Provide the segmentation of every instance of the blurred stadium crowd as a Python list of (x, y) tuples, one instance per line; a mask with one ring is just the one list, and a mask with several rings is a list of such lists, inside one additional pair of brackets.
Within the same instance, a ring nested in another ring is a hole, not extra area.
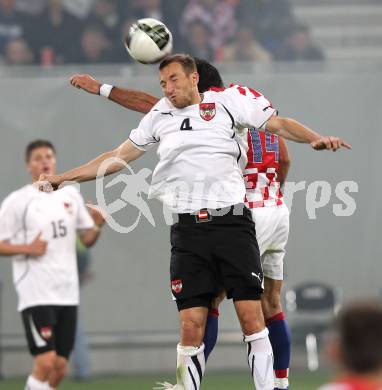
[(324, 55), (321, 49), (315, 45), (310, 36), (309, 28), (295, 19), (289, 0), (38, 0), (0, 0), (0, 53), (1, 63), (8, 65), (40, 64), (46, 66), (73, 63), (125, 63), (130, 61), (122, 44), (123, 39), (134, 20), (145, 17), (151, 17), (164, 21), (173, 32), (176, 51), (185, 52), (212, 61), (220, 62), (241, 61), (266, 63), (271, 61), (324, 60)]

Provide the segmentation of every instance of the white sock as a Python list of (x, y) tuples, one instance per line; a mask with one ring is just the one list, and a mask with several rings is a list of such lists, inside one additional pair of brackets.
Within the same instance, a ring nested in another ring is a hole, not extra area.
[(289, 385), (289, 381), (288, 378), (275, 378), (275, 387), (281, 389), (288, 389)]
[(182, 390), (198, 390), (200, 387), (205, 368), (204, 343), (199, 348), (193, 347), (182, 346), (178, 343), (177, 350), (177, 385), (181, 387)]
[(25, 390), (49, 390), (50, 388), (48, 384), (48, 382), (42, 382), (38, 380), (31, 375), (30, 375), (27, 380), (25, 388)]
[(272, 348), (268, 336), (269, 333), (267, 328), (266, 328), (260, 332), (248, 336), (244, 336), (244, 340), (247, 344), (248, 361), (252, 376), (257, 390), (273, 390), (274, 388), (273, 354)]

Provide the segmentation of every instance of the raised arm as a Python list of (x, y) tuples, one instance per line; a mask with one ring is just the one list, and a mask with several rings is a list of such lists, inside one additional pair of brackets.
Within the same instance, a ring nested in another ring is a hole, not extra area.
[[(105, 168), (104, 176), (110, 175), (122, 170), (125, 166), (124, 162), (127, 163), (134, 161), (144, 154), (144, 151), (135, 147), (133, 143), (129, 140), (127, 140), (117, 148), (111, 151), (102, 154), (93, 160), (79, 167), (66, 172), (60, 175), (41, 175), (39, 181), (42, 182), (49, 182), (55, 191), (62, 183), (67, 182), (74, 181), (79, 183), (93, 180), (97, 178), (101, 165), (110, 159), (110, 161)], [(43, 183), (38, 183), (41, 187)]]
[(281, 137), (279, 137), (279, 168), (277, 174), (279, 182), (280, 182), (280, 186), (283, 187), (287, 177), (289, 170), (291, 161), (289, 152), (287, 144), (285, 140)]
[(234, 119), (237, 125), (246, 128), (254, 127), (258, 129), (266, 130), (273, 133), (295, 142), (306, 143), (310, 144), (315, 150), (320, 150), (327, 149), (335, 151), (342, 147), (351, 149), (351, 146), (338, 137), (326, 136), (320, 135), (304, 125), (293, 119), (281, 117), (277, 116), (277, 111), (272, 105), (269, 100), (257, 91), (250, 88), (239, 86), (232, 86), (224, 91), (221, 95), (228, 105), (228, 109), (232, 109)]
[(101, 83), (88, 74), (78, 74), (71, 77), (70, 80), (71, 85), (92, 94), (101, 95), (118, 104), (128, 109), (146, 114), (151, 110), (151, 109), (159, 100), (158, 98), (144, 92), (130, 89), (125, 89)]
[(265, 127), (267, 131), (271, 132), (290, 140), (301, 143), (308, 143), (316, 150), (322, 150), (326, 149), (335, 151), (340, 148), (344, 147), (351, 150), (351, 146), (340, 138), (332, 136), (322, 136), (304, 125), (293, 119), (276, 116), (272, 116), (266, 123)]

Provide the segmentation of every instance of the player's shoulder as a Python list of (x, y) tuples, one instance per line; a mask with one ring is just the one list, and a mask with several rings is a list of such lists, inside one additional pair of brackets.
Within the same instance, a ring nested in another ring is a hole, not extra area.
[(78, 201), (82, 201), (83, 199), (82, 194), (81, 196), (80, 190), (78, 185), (74, 185), (70, 184), (72, 185), (67, 185), (59, 189), (55, 194), (61, 197), (62, 196), (68, 196), (77, 200)]
[(253, 88), (237, 84), (231, 83), (228, 88), (213, 88), (206, 92), (205, 91), (204, 97), (210, 100), (214, 99), (218, 101), (228, 100), (237, 101), (241, 99), (239, 98), (245, 97), (254, 98), (258, 98), (263, 96), (261, 93)]
[(172, 109), (174, 108), (166, 97), (163, 97), (153, 106), (149, 113), (153, 114), (157, 112), (162, 112), (160, 111)]
[(15, 207), (19, 208), (23, 204), (27, 203), (31, 196), (35, 193), (36, 193), (36, 189), (32, 186), (34, 185), (29, 184), (24, 186), (19, 189), (12, 192), (2, 201), (1, 206), (3, 209), (8, 208)]

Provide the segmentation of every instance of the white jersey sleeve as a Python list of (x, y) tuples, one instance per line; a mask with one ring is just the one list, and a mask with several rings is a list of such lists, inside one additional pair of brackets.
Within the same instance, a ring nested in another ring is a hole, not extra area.
[(74, 198), (77, 204), (78, 208), (77, 210), (76, 227), (77, 230), (85, 230), (93, 228), (95, 224), (86, 206), (83, 198), (81, 194), (76, 187), (72, 186), (65, 187), (67, 191), (71, 192), (72, 197)]
[(265, 129), (265, 124), (271, 117), (277, 113), (277, 109), (274, 109), (270, 101), (260, 93), (252, 89), (235, 85), (219, 93), (223, 99), (223, 105), (225, 105), (226, 109), (231, 112), (236, 126), (244, 128), (250, 128)]
[(129, 138), (133, 143), (135, 147), (143, 151), (147, 151), (148, 150), (155, 145), (158, 141), (153, 134), (153, 111), (151, 111), (143, 117), (139, 124), (137, 128), (131, 131)]
[(19, 214), (19, 210), (22, 209), (22, 205), (18, 204), (17, 200), (13, 194), (5, 199), (0, 208), (0, 241), (10, 240), (16, 233), (22, 229), (22, 219)]

